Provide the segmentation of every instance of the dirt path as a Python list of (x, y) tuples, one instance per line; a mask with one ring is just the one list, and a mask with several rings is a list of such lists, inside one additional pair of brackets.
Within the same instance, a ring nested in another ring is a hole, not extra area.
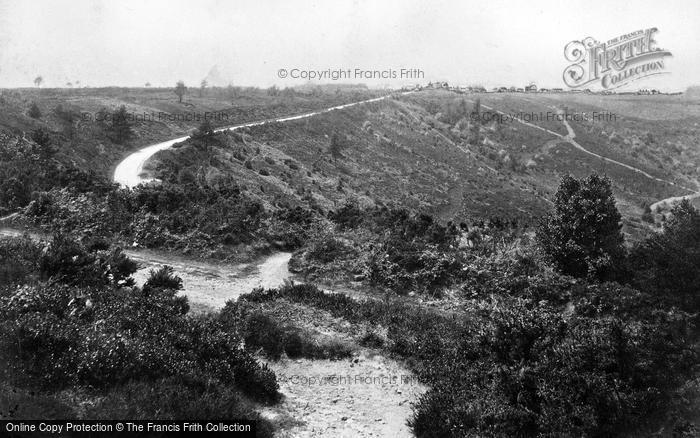
[[(189, 259), (152, 250), (132, 250), (126, 249), (125, 254), (138, 263), (138, 270), (133, 276), (138, 286), (142, 286), (148, 277), (150, 270), (154, 270), (166, 265), (172, 266), (175, 272), (183, 281), (183, 295), (187, 296), (193, 312), (212, 311), (222, 308), (228, 300), (237, 299), (240, 295), (251, 292), (256, 287), (271, 288), (276, 287), (292, 276), (288, 269), (288, 262), (292, 253), (279, 252), (253, 262), (234, 265)], [(15, 228), (1, 227), (0, 236), (19, 237), (26, 232)], [(26, 234), (35, 240), (46, 240), (51, 237), (32, 232)]]
[(165, 254), (160, 254), (149, 251), (136, 251), (128, 250), (124, 252), (131, 258), (139, 263), (139, 269), (133, 276), (138, 286), (142, 286), (146, 280), (151, 269), (156, 269), (164, 265), (172, 266), (175, 272), (183, 281), (183, 295), (187, 296), (193, 311), (212, 311), (221, 309), (227, 301), (237, 299), (240, 295), (251, 292), (254, 288), (273, 288), (282, 284), (284, 280), (292, 276), (288, 269), (288, 262), (292, 253), (282, 252), (273, 254), (257, 262), (237, 265), (221, 264), (192, 260)]
[(19, 212), (15, 212), (15, 213), (10, 214), (3, 217), (0, 217), (0, 222), (13, 219), (19, 215)]
[[(700, 197), (700, 191), (686, 187), (680, 185), (671, 181), (655, 177), (647, 172), (635, 167), (595, 153), (586, 149), (575, 140), (576, 135), (573, 129), (564, 117), (563, 122), (567, 130), (567, 135), (563, 135), (545, 128), (523, 120), (515, 118), (515, 121), (522, 124), (548, 133), (556, 137), (560, 141), (568, 143), (584, 153), (605, 161), (625, 168), (640, 174), (650, 179), (677, 187), (684, 190), (691, 192), (691, 194), (671, 197), (658, 201), (650, 206), (651, 210), (657, 212), (661, 209), (671, 208), (676, 203), (684, 199), (691, 200)], [(503, 112), (482, 103), (481, 106), (502, 115), (508, 115)], [(564, 113), (561, 109), (553, 107), (559, 115)], [(549, 141), (545, 146), (550, 145)]]
[[(285, 397), (278, 405), (262, 408), (261, 413), (279, 426), (276, 437), (324, 437), (332, 435), (339, 437), (408, 437), (413, 436), (406, 423), (412, 412), (412, 405), (427, 388), (416, 381), (411, 372), (401, 363), (368, 349), (361, 349), (353, 358), (339, 361), (302, 359), (298, 360), (284, 359), (268, 364), (278, 376), (281, 391)], [(222, 308), (228, 300), (235, 299), (257, 287), (271, 288), (278, 286), (293, 275), (287, 270), (291, 253), (284, 252), (276, 253), (255, 262), (235, 265), (195, 260), (150, 250), (125, 250), (126, 254), (139, 264), (139, 269), (133, 276), (140, 287), (146, 281), (149, 271), (164, 265), (172, 266), (176, 274), (183, 279), (183, 295), (188, 297), (192, 312), (210, 312)], [(0, 228), (0, 236), (21, 236), (23, 231), (12, 228)], [(348, 335), (329, 329), (325, 334), (344, 341), (348, 339)], [(32, 239), (40, 240), (48, 237), (37, 233), (28, 233)]]
[[(567, 135), (563, 135), (540, 126), (515, 117), (513, 120), (521, 124), (543, 131), (556, 137), (562, 141), (570, 144), (579, 150), (587, 154), (616, 165), (623, 167), (640, 174), (650, 179), (677, 187), (688, 191), (695, 192), (695, 190), (681, 186), (673, 182), (656, 177), (638, 168), (595, 153), (586, 149), (575, 140), (576, 135), (573, 129), (564, 117), (563, 122), (567, 130)], [(481, 103), (481, 106), (502, 115), (507, 116), (507, 114), (490, 106)], [(561, 109), (555, 108), (558, 114), (562, 115), (564, 114)]]
[(406, 423), (412, 412), (412, 406), (426, 390), (403, 365), (393, 360), (365, 349), (352, 359), (339, 361), (302, 359), (298, 360), (283, 359), (269, 364), (278, 376), (281, 391), (285, 396), (280, 404), (262, 411), (262, 415), (275, 422), (289, 425), (278, 432), (279, 437), (372, 437), (409, 437), (414, 436)]
[(691, 201), (699, 197), (700, 197), (700, 191), (689, 195), (671, 197), (658, 201), (650, 205), (650, 210), (657, 213), (666, 210), (670, 210), (675, 204), (680, 203), (683, 199)]
[(686, 199), (691, 200), (700, 197), (700, 193), (694, 190), (680, 185), (670, 181), (655, 177), (642, 170), (606, 157), (600, 155), (587, 150), (574, 140), (576, 135), (569, 123), (564, 119), (563, 123), (565, 124), (568, 134), (562, 138), (578, 149), (586, 153), (608, 162), (624, 167), (656, 181), (668, 184), (694, 193), (687, 195), (670, 197), (653, 203), (650, 207), (651, 211), (655, 212), (659, 212), (659, 210), (670, 209), (674, 204)]
[[(158, 152), (172, 147), (175, 144), (187, 140), (190, 136), (185, 136), (145, 147), (130, 155), (117, 165), (114, 174), (114, 181), (125, 187), (132, 187), (145, 182), (153, 181), (154, 179), (144, 175), (144, 167), (146, 163), (152, 156)], [(243, 128), (263, 125), (274, 122), (282, 122), (298, 120), (333, 111), (340, 110), (363, 104), (381, 101), (390, 97), (389, 95), (341, 105), (317, 111), (291, 116), (268, 119), (215, 129), (216, 132), (232, 131)]]

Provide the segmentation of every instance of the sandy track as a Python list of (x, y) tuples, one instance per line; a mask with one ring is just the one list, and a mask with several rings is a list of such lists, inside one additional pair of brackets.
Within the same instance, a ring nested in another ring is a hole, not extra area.
[[(576, 134), (566, 119), (563, 122), (567, 130), (567, 135), (563, 135), (532, 123), (516, 118), (515, 121), (522, 124), (548, 133), (556, 137), (558, 141), (569, 143), (577, 149), (587, 154), (602, 160), (625, 168), (640, 174), (655, 181), (671, 185), (690, 192), (690, 194), (670, 197), (653, 203), (650, 207), (652, 211), (657, 212), (664, 209), (669, 209), (675, 204), (684, 199), (692, 200), (696, 198), (700, 197), (700, 191), (679, 185), (673, 182), (656, 177), (640, 169), (593, 152), (586, 149), (575, 140)], [(502, 115), (508, 115), (503, 112), (482, 103), (481, 106)], [(554, 107), (560, 115), (563, 111)], [(549, 141), (545, 146), (550, 145)]]
[(248, 293), (257, 287), (272, 288), (279, 286), (292, 275), (288, 269), (288, 262), (292, 253), (283, 252), (275, 253), (255, 263), (233, 265), (204, 262), (145, 251), (134, 251), (128, 250), (124, 252), (132, 259), (139, 263), (139, 269), (133, 276), (138, 286), (142, 286), (148, 277), (150, 270), (166, 265), (172, 266), (175, 272), (183, 281), (183, 295), (187, 296), (194, 311), (208, 311), (219, 310), (230, 300), (236, 300), (240, 295)]
[(281, 391), (285, 396), (280, 404), (263, 410), (262, 415), (273, 421), (289, 425), (278, 432), (278, 437), (309, 437), (318, 438), (331, 436), (340, 437), (409, 437), (414, 436), (406, 423), (412, 413), (412, 406), (426, 390), (402, 364), (366, 349), (353, 358), (339, 361), (302, 359), (298, 360), (285, 359), (267, 364), (277, 373)]
[[(145, 147), (130, 155), (118, 164), (114, 173), (114, 181), (125, 187), (134, 187), (139, 184), (146, 182), (155, 180), (144, 175), (144, 167), (147, 161), (155, 154), (160, 151), (170, 148), (175, 144), (187, 140), (190, 136), (185, 136)], [(363, 104), (381, 101), (390, 97), (390, 95), (381, 97), (340, 105), (317, 111), (297, 115), (268, 119), (215, 129), (216, 132), (232, 131), (248, 127), (259, 126), (274, 122), (282, 122), (298, 120), (333, 111), (340, 110)]]

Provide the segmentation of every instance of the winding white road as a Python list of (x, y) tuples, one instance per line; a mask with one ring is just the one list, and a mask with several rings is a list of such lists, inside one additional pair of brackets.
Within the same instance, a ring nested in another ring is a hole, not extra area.
[[(222, 265), (183, 259), (181, 260), (174, 256), (158, 255), (149, 251), (126, 251), (129, 257), (139, 262), (140, 269), (134, 276), (138, 284), (142, 284), (146, 279), (150, 270), (166, 264), (174, 267), (183, 280), (184, 290), (191, 303), (204, 309), (215, 309), (223, 307), (228, 300), (237, 298), (240, 294), (249, 292), (256, 287), (272, 288), (277, 286), (292, 275), (288, 270), (288, 264), (291, 254), (283, 252), (273, 254), (260, 261), (245, 268)], [(158, 152), (170, 148), (175, 144), (187, 140), (190, 136), (185, 136), (147, 146), (131, 154), (118, 164), (114, 173), (114, 182), (129, 188), (154, 180), (144, 174), (144, 166), (151, 157)], [(391, 96), (387, 95), (307, 113), (252, 122), (216, 129), (215, 132), (230, 131), (247, 127), (258, 126), (274, 122), (284, 122), (302, 119), (367, 103), (378, 102)], [(0, 235), (21, 234), (14, 230), (0, 229)]]
[[(175, 144), (187, 140), (191, 136), (185, 136), (144, 147), (127, 157), (117, 165), (114, 174), (114, 181), (122, 186), (132, 188), (140, 184), (155, 180), (144, 175), (144, 167), (147, 161), (155, 154), (160, 151), (170, 148)], [(392, 95), (384, 96), (327, 108), (322, 110), (291, 116), (268, 119), (252, 122), (216, 129), (215, 132), (232, 131), (243, 128), (262, 125), (274, 122), (284, 122), (302, 119), (329, 112), (343, 109), (363, 104), (375, 102), (386, 99)]]

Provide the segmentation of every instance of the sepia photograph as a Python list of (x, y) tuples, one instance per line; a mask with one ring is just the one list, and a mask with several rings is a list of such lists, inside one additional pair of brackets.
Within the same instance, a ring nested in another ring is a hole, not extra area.
[(700, 438), (700, 2), (689, 0), (555, 1), (387, 0), (0, 0), (0, 437), (177, 437), (216, 436), (279, 438)]

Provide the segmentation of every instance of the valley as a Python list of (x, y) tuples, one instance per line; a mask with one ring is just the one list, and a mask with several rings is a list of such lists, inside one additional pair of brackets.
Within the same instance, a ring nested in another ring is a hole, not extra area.
[[(177, 329), (189, 333), (188, 324), (204, 324), (216, 345), (241, 345), (249, 360), (232, 353), (222, 361), (248, 363), (260, 386), (238, 379), (231, 384), (243, 391), (232, 410), (257, 419), (267, 436), (421, 436), (481, 408), (474, 422), (459, 424), (455, 437), (470, 429), (487, 430), (494, 407), (485, 399), (480, 408), (461, 406), (467, 393), (476, 398), (514, 390), (508, 384), (487, 390), (482, 379), (522, 379), (511, 396), (528, 398), (523, 368), (511, 364), (514, 374), (499, 378), (496, 369), (511, 360), (490, 355), (510, 343), (509, 339), (523, 339), (539, 324), (568, 324), (570, 329), (544, 348), (556, 356), (559, 343), (573, 343), (578, 329), (610, 338), (616, 324), (642, 324), (649, 332), (624, 331), (640, 348), (648, 346), (647, 334), (673, 331), (671, 320), (653, 318), (628, 307), (642, 286), (637, 274), (628, 274), (628, 259), (587, 266), (593, 273), (581, 280), (542, 255), (542, 220), (550, 216), (567, 177), (580, 184), (600, 184), (589, 174), (600, 174), (618, 210), (628, 258), (634, 257), (679, 214), (674, 207), (685, 197), (695, 198), (697, 172), (682, 163), (694, 156), (695, 130), (673, 131), (678, 119), (636, 118), (618, 97), (605, 97), (622, 111), (612, 132), (610, 121), (531, 121), (493, 116), (548, 111), (558, 114), (604, 110), (599, 96), (463, 93), (447, 90), (426, 90), (403, 93), (352, 92), (310, 95), (307, 101), (277, 109), (246, 112), (240, 123), (224, 126), (207, 124), (155, 127), (151, 121), (135, 122), (132, 137), (118, 152), (92, 156), (98, 167), (73, 158), (83, 153), (54, 130), (49, 137), (58, 143), (48, 157), (34, 137), (17, 134), (19, 116), (4, 133), (7, 175), (29, 162), (39, 163), (47, 173), (31, 174), (30, 193), (20, 196), (7, 184), (2, 226), (8, 315), (30, 315), (13, 303), (44, 302), (43, 288), (77, 287), (70, 314), (90, 315), (90, 303), (105, 300), (87, 289), (86, 280), (109, 296), (152, 294), (177, 313), (152, 318), (175, 318)], [(129, 380), (106, 393), (96, 387), (69, 394), (85, 403), (84, 415), (120, 415), (106, 401), (130, 396)], [(533, 361), (564, 391), (578, 387), (557, 374), (561, 363), (574, 366), (568, 356), (550, 364), (544, 355), (519, 361)], [(25, 416), (45, 402), (67, 407), (66, 393), (47, 393), (39, 396), (21, 395)], [(603, 307), (591, 313), (590, 303), (607, 293), (624, 314), (612, 315)], [(537, 424), (545, 431), (571, 427), (577, 420), (563, 417), (560, 425)], [(672, 365), (661, 362), (660, 370), (678, 366), (677, 378), (688, 374), (684, 360)], [(72, 168), (67, 184), (54, 184), (51, 172), (62, 174)], [(77, 124), (78, 138), (96, 128), (88, 122)], [(523, 318), (506, 338), (511, 313)], [(573, 354), (586, 356), (589, 346), (578, 343)], [(151, 312), (148, 299), (132, 306)], [(208, 389), (196, 397), (224, 397)], [(647, 428), (671, 424), (666, 416)], [(599, 409), (594, 424), (608, 424)], [(634, 357), (661, 353), (639, 349)], [(173, 384), (197, 391), (177, 377)], [(521, 399), (511, 409), (528, 411)], [(497, 415), (501, 428), (513, 421)], [(699, 116), (683, 112), (691, 125)], [(153, 342), (145, 331), (138, 342)], [(114, 327), (99, 334), (110, 338)], [(186, 313), (174, 310), (186, 302)]]

